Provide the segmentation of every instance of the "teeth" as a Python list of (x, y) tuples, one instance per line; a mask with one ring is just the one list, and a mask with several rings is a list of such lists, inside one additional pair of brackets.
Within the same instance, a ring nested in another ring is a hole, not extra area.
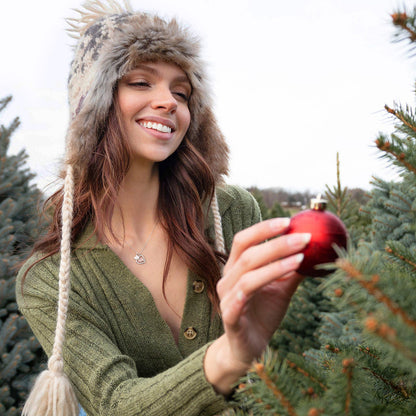
[(145, 122), (140, 122), (140, 125), (144, 126), (142, 127), (153, 129), (162, 132), (167, 133), (171, 133), (171, 128), (167, 126), (160, 123), (158, 123), (147, 121), (143, 121)]

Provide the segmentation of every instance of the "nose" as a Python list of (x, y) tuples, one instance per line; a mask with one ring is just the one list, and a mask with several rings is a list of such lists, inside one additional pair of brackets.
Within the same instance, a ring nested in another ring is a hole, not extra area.
[(160, 109), (164, 110), (169, 113), (174, 113), (176, 110), (178, 104), (169, 87), (161, 86), (154, 91), (154, 96), (152, 102), (152, 109)]

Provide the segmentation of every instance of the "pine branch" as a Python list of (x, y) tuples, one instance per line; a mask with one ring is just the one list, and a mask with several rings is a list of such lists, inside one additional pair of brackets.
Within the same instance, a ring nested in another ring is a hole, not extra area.
[(343, 208), (342, 203), (343, 198), (341, 197), (342, 189), (340, 179), (340, 167), (339, 154), (337, 151), (336, 158), (336, 169), (337, 185), (331, 190), (327, 184), (326, 187), (327, 191), (325, 196), (329, 201), (332, 206), (334, 206), (336, 215), (341, 218)]
[(410, 350), (405, 346), (398, 341), (396, 335), (396, 330), (385, 323), (379, 323), (375, 317), (371, 316), (365, 320), (365, 326), (367, 330), (374, 333), (383, 339), (397, 350), (401, 352), (405, 357), (412, 361), (416, 363), (416, 355)]
[(371, 212), (367, 210), (362, 207), (360, 207), (359, 210), (360, 212), (367, 215), (371, 215)]
[(362, 347), (357, 348), (366, 355), (367, 355), (373, 358), (374, 359), (379, 360), (380, 358), (381, 357), (377, 356), (374, 354), (370, 352), (369, 347), (364, 348)]
[(403, 213), (407, 213), (411, 211), (411, 209), (408, 209), (402, 208), (394, 204), (387, 202), (386, 201), (385, 205), (387, 208), (391, 208), (391, 211), (396, 210), (401, 211)]
[(291, 405), (289, 401), (284, 395), (277, 387), (267, 374), (265, 370), (264, 365), (260, 363), (256, 363), (254, 366), (254, 370), (260, 378), (272, 392), (275, 397), (279, 400), (282, 405), (288, 412), (289, 416), (298, 416), (294, 409)]
[(377, 274), (373, 275), (371, 281), (365, 279), (363, 274), (351, 264), (348, 260), (340, 258), (336, 260), (336, 264), (343, 270), (351, 277), (355, 279), (366, 291), (387, 307), (393, 314), (401, 317), (405, 323), (416, 331), (416, 322), (408, 316), (406, 312), (398, 305), (386, 295), (378, 288), (377, 289), (376, 284), (379, 280), (379, 276)]
[(340, 165), (339, 154), (337, 151), (336, 158), (336, 171), (337, 185), (331, 189), (328, 185), (325, 185), (326, 189), (325, 193), (325, 197), (328, 201), (328, 206), (337, 216), (343, 220), (345, 220), (348, 215), (348, 207), (351, 202), (351, 198), (348, 194), (348, 188), (346, 187), (343, 188), (341, 185), (340, 172)]
[(404, 151), (399, 154), (398, 154), (393, 150), (391, 149), (391, 145), (389, 141), (382, 141), (378, 138), (375, 142), (377, 147), (381, 150), (393, 156), (399, 163), (405, 167), (411, 172), (415, 174), (416, 174), (416, 168), (406, 161)]
[(404, 385), (398, 385), (393, 383), (389, 380), (377, 373), (373, 370), (367, 367), (363, 367), (361, 368), (367, 371), (369, 371), (372, 375), (372, 376), (378, 379), (388, 386), (393, 390), (402, 395), (406, 400), (410, 396), (408, 392), (403, 386)]
[(373, 223), (376, 223), (381, 224), (387, 228), (393, 229), (396, 228), (387, 222), (379, 220), (381, 219), (375, 218), (373, 219)]
[(287, 359), (288, 360), (286, 360), (290, 368), (291, 368), (295, 370), (313, 382), (319, 385), (323, 390), (327, 390), (327, 387), (320, 381), (314, 377), (309, 373), (295, 364), (295, 363)]
[(393, 115), (398, 119), (406, 126), (414, 132), (416, 133), (416, 126), (409, 121), (408, 121), (406, 116), (405, 118), (405, 113), (402, 111), (398, 111), (394, 109), (393, 109), (387, 105), (384, 106), (387, 112)]
[(264, 404), (260, 397), (256, 396), (254, 392), (253, 391), (252, 387), (247, 385), (247, 384), (242, 382), (238, 386), (238, 392), (243, 392), (252, 398), (256, 403), (260, 404)]
[(342, 364), (343, 368), (342, 373), (346, 374), (347, 380), (347, 387), (345, 403), (345, 415), (349, 416), (350, 412), (352, 395), (352, 382), (353, 368), (355, 367), (355, 363), (353, 358), (345, 358), (347, 359), (343, 359)]
[(416, 263), (415, 263), (401, 255), (394, 251), (391, 247), (388, 246), (385, 248), (386, 252), (387, 252), (392, 255), (405, 262), (414, 268), (415, 272), (416, 270)]
[(392, 190), (390, 194), (393, 197), (395, 197), (403, 202), (403, 203), (409, 207), (409, 212), (412, 208), (412, 207), (408, 200), (407, 200), (400, 195), (399, 194), (399, 193)]
[(325, 349), (335, 354), (339, 354), (340, 352), (340, 351), (339, 347), (334, 347), (333, 345), (327, 344), (325, 345)]
[[(387, 379), (387, 378), (376, 372), (372, 369), (368, 367), (361, 367), (362, 369), (367, 371), (371, 373), (373, 377), (377, 378), (378, 379), (388, 386), (393, 390), (402, 395), (406, 400), (410, 396), (408, 392), (403, 386), (404, 385), (398, 385)], [(363, 348), (364, 347), (359, 347), (359, 351), (360, 351), (366, 355), (370, 356), (371, 358), (376, 360), (380, 360), (380, 357), (376, 355), (371, 352), (370, 351), (369, 347)]]
[(9, 104), (12, 99), (12, 96), (7, 96), (1, 99), (0, 100), (0, 112)]
[(307, 416), (318, 416), (322, 414), (323, 412), (324, 411), (316, 408), (311, 408), (308, 412)]
[(394, 25), (399, 27), (408, 33), (408, 37), (412, 43), (416, 41), (416, 32), (408, 25), (409, 21), (409, 17), (407, 16), (406, 12), (398, 12), (391, 15), (393, 22)]

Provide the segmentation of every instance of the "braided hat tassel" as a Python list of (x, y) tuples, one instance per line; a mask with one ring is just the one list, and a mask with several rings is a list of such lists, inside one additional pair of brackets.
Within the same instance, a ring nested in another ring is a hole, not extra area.
[(71, 382), (65, 374), (63, 368), (63, 346), (65, 338), (65, 325), (68, 309), (70, 286), (71, 231), (72, 226), (74, 177), (72, 165), (68, 165), (64, 185), (64, 196), (62, 210), (62, 225), (61, 256), (59, 274), (59, 289), (58, 310), (54, 343), (52, 353), (48, 361), (48, 369), (42, 372), (38, 377), (26, 403), (21, 416), (76, 416), (79, 412), (79, 406)]
[(220, 252), (224, 254), (226, 253), (222, 227), (222, 221), (219, 210), (217, 195), (216, 191), (215, 190), (214, 195), (212, 201), (212, 210), (214, 219), (215, 239), (215, 248)]

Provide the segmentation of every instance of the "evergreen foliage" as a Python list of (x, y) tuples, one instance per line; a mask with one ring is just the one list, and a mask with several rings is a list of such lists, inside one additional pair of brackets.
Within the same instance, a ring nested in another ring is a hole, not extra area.
[(313, 279), (305, 279), (301, 284), (292, 300), (286, 315), (279, 329), (271, 339), (270, 346), (279, 351), (279, 356), (283, 359), (290, 353), (302, 354), (305, 351), (311, 349), (319, 349), (320, 345), (318, 331), (322, 324), (323, 314), (334, 310), (328, 298), (319, 288), (322, 282), (322, 278), (315, 278)]
[(336, 157), (337, 177), (337, 184), (332, 187), (326, 185), (325, 199), (328, 201), (327, 209), (339, 217), (345, 225), (348, 231), (350, 243), (355, 246), (361, 238), (365, 238), (370, 230), (371, 218), (363, 214), (360, 210), (360, 204), (356, 198), (353, 198), (352, 194), (347, 187), (341, 187), (339, 154), (337, 153)]
[(272, 208), (268, 208), (268, 207), (264, 200), (264, 195), (263, 197), (262, 191), (256, 188), (250, 188), (249, 191), (255, 198), (259, 206), (263, 220), (269, 219), (277, 217), (290, 217), (290, 211), (284, 210), (279, 202), (275, 201), (271, 207)]
[[(238, 415), (343, 416), (374, 416), (393, 415), (408, 416), (416, 414), (416, 250), (416, 119), (413, 108), (396, 105), (392, 108), (386, 106), (386, 111), (395, 119), (395, 132), (389, 136), (380, 134), (375, 143), (381, 153), (401, 174), (400, 181), (388, 182), (374, 177), (369, 201), (361, 211), (360, 226), (352, 219), (357, 210), (348, 205), (347, 195), (338, 182), (336, 187), (327, 189), (327, 196), (333, 208), (343, 219), (349, 231), (353, 230), (354, 236), (347, 252), (340, 251), (335, 272), (323, 280), (318, 288), (331, 302), (330, 311), (322, 313), (315, 307), (322, 323), (314, 332), (320, 346), (298, 351), (294, 350), (281, 352), (279, 344), (272, 345), (238, 387), (235, 394), (239, 407), (233, 414)], [(397, 40), (409, 39), (411, 50), (416, 43), (416, 7), (411, 16), (399, 12), (392, 14), (393, 22), (398, 28)], [(299, 327), (299, 321), (290, 323)]]
[(268, 214), (268, 218), (283, 217), (288, 217), (290, 216), (290, 212), (289, 211), (284, 209), (279, 202), (276, 201), (270, 209), (269, 208)]
[(253, 195), (257, 202), (259, 206), (262, 218), (263, 219), (268, 219), (269, 217), (269, 210), (266, 205), (264, 201), (263, 195), (261, 194), (260, 190), (256, 189), (252, 189), (251, 191), (250, 189), (251, 194)]
[[(41, 350), (25, 320), (19, 313), (15, 299), (15, 277), (17, 272), (16, 268), (24, 258), (35, 237), (39, 233), (37, 207), (41, 194), (30, 182), (34, 176), (25, 165), (27, 156), (24, 150), (13, 156), (7, 155), (11, 136), (21, 123), (17, 117), (8, 126), (0, 125), (0, 414), (5, 416), (20, 415), (32, 378), (39, 370), (41, 359)], [(0, 99), (0, 112), (11, 102), (11, 97)]]

